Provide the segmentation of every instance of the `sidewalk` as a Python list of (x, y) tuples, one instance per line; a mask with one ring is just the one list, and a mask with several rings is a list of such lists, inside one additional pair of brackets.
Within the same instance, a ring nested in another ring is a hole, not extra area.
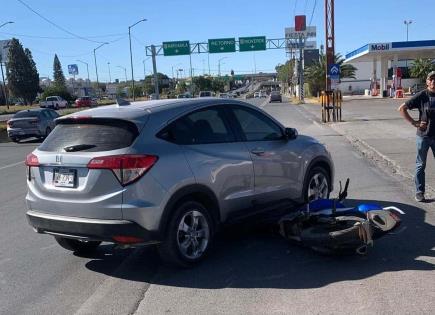
[[(397, 109), (404, 99), (388, 99), (346, 98), (342, 108), (342, 116), (343, 122), (331, 123), (327, 123), (330, 127), (345, 137), (368, 158), (373, 160), (382, 167), (388, 167), (391, 171), (400, 175), (414, 187), (414, 174), (416, 154), (415, 134), (416, 130), (401, 117)], [(431, 151), (429, 151), (427, 160), (426, 175), (426, 198), (435, 198), (435, 160)], [(319, 104), (303, 104), (302, 107), (313, 115), (317, 122), (321, 123), (321, 108)], [(418, 117), (418, 111), (413, 111), (410, 116)]]

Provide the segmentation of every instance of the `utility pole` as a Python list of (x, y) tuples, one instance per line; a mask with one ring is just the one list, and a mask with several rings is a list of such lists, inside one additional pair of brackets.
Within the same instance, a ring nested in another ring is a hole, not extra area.
[(132, 85), (133, 101), (135, 101), (134, 81), (133, 65), (132, 56), (131, 38), (131, 28), (140, 23), (140, 22), (147, 21), (147, 19), (143, 19), (139, 21), (128, 27), (129, 40), (130, 52), (131, 69)]
[(158, 78), (156, 62), (156, 47), (153, 45), (151, 45), (152, 55), (153, 68), (154, 76), (154, 82), (156, 99), (159, 99), (159, 91)]
[(334, 0), (325, 0), (325, 36), (326, 42), (325, 40), (326, 52), (326, 67), (325, 71), (326, 75), (326, 91), (331, 91), (331, 81), (328, 74), (328, 70), (330, 65), (334, 64), (335, 48), (334, 19)]

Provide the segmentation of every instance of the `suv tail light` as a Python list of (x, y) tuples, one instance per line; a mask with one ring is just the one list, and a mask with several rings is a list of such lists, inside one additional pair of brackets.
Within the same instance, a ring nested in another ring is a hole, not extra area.
[(7, 121), (7, 127), (12, 128), (13, 124), (13, 122), (9, 121)]
[(36, 155), (35, 155), (31, 153), (27, 155), (25, 163), (27, 168), (27, 178), (30, 182), (31, 178), (31, 167), (35, 167), (39, 166), (39, 161)]
[(39, 166), (39, 162), (37, 156), (32, 153), (28, 155), (27, 155), (25, 163), (28, 166)]
[(88, 163), (87, 167), (90, 169), (110, 169), (114, 174), (120, 183), (125, 186), (132, 183), (137, 180), (142, 176), (154, 165), (158, 158), (157, 156), (149, 155), (114, 155), (112, 156), (106, 156), (94, 158)]

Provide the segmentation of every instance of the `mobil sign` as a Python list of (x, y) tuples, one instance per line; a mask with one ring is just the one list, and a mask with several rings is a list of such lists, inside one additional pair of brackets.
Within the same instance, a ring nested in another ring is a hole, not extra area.
[(376, 43), (372, 44), (369, 44), (369, 50), (372, 51), (387, 51), (391, 49), (392, 47), (391, 43)]

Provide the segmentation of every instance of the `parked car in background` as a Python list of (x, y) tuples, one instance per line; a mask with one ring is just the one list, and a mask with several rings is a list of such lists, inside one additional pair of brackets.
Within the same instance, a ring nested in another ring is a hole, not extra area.
[(212, 97), (213, 95), (214, 94), (210, 91), (200, 91), (198, 97)]
[(194, 98), (182, 100), (164, 100), (152, 102), (139, 102), (123, 106), (114, 105), (90, 109), (58, 118), (56, 127), (46, 140), (27, 157), (27, 219), (36, 232), (53, 235), (61, 247), (73, 251), (93, 251), (104, 241), (129, 246), (144, 244), (158, 244), (159, 253), (164, 260), (177, 265), (189, 266), (204, 258), (213, 242), (216, 231), (221, 225), (263, 212), (268, 215), (278, 210), (286, 210), (296, 203), (328, 197), (334, 181), (334, 169), (331, 156), (323, 145), (311, 137), (299, 135), (294, 128), (286, 128), (268, 114), (257, 107), (237, 100), (212, 98)]
[(219, 96), (221, 98), (230, 98), (230, 95), (227, 93), (220, 93)]
[(265, 98), (267, 97), (267, 92), (265, 91), (260, 91), (260, 97)]
[(88, 107), (97, 106), (97, 101), (94, 99), (88, 96), (83, 96), (85, 97), (80, 97), (76, 99), (75, 103), (75, 107)]
[(55, 111), (51, 109), (31, 109), (17, 112), (11, 119), (7, 121), (7, 133), (9, 138), (14, 142), (19, 142), (19, 140), (32, 137), (44, 138), (54, 129), (55, 125), (54, 120), (59, 117), (59, 114)]
[(255, 92), (254, 94), (254, 98), (260, 98), (261, 97), (261, 93), (259, 92)]
[(183, 98), (191, 98), (191, 94), (187, 92), (180, 94), (177, 95), (177, 97), (178, 99)]
[(48, 96), (45, 101), (41, 101), (40, 103), (40, 107), (43, 108), (51, 108), (55, 109), (66, 108), (68, 104), (68, 102), (61, 97), (59, 96)]
[(280, 92), (278, 91), (271, 91), (269, 98), (269, 102), (272, 102), (277, 101), (282, 102), (282, 96)]

